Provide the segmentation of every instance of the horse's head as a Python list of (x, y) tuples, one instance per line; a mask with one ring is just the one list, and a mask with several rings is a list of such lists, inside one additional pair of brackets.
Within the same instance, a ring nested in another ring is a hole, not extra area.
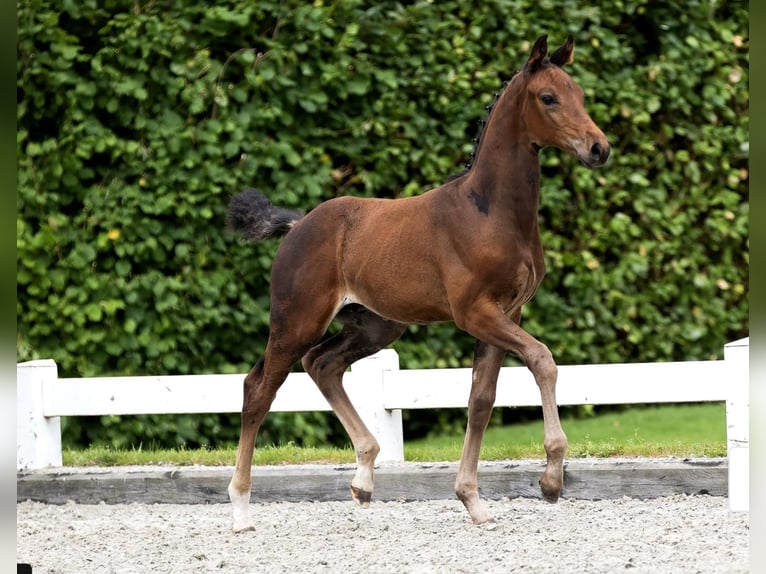
[(531, 146), (536, 150), (545, 146), (555, 146), (571, 154), (587, 167), (591, 168), (604, 165), (610, 153), (610, 145), (606, 137), (589, 116), (584, 107), (584, 92), (564, 70), (563, 66), (573, 61), (574, 43), (572, 36), (548, 57), (547, 52), (547, 35), (538, 38), (524, 67), (515, 79), (521, 83), (519, 95), (522, 99), (522, 109)]

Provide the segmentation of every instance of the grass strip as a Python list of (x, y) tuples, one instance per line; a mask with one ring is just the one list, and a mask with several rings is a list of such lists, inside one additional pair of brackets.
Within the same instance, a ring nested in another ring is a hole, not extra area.
[[(596, 457), (726, 457), (726, 429), (725, 406), (721, 403), (693, 405), (671, 405), (635, 408), (583, 418), (562, 420), (562, 424), (569, 439), (568, 458)], [(118, 450), (101, 446), (94, 446), (83, 450), (67, 449), (63, 453), (64, 466), (200, 465), (209, 466), (231, 466), (236, 462), (236, 447), (209, 449), (156, 449), (139, 447), (128, 450)], [(544, 459), (542, 421), (488, 428), (484, 438), (481, 455), (481, 460)], [(310, 463), (341, 464), (353, 463), (355, 459), (352, 448), (322, 447), (302, 447), (290, 444), (255, 449), (253, 465), (305, 464)], [(454, 461), (460, 458), (463, 434), (407, 441), (404, 446), (405, 460), (424, 462)]]

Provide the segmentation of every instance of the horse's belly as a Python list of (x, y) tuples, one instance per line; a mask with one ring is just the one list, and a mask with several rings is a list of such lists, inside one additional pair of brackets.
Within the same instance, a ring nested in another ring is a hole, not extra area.
[(405, 281), (401, 279), (390, 284), (377, 286), (366, 284), (348, 290), (344, 301), (358, 303), (384, 318), (406, 324), (425, 324), (452, 320), (450, 309), (442, 290), (424, 285)]

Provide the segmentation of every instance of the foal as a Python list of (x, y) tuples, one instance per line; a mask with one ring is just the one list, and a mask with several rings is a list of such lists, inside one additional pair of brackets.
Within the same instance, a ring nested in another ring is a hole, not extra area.
[[(229, 225), (251, 240), (285, 236), (273, 264), (271, 279), (270, 333), (265, 354), (245, 377), (240, 438), (235, 472), (228, 489), (233, 508), (234, 531), (254, 530), (249, 512), (252, 455), (258, 430), (289, 370), (300, 359), (347, 431), (355, 449), (357, 469), (351, 483), (351, 497), (362, 506), (368, 506), (373, 490), (373, 467), (379, 447), (350, 402), (341, 382), (348, 365), (389, 345), (401, 335), (407, 325), (451, 321), (476, 338), (466, 435), (454, 489), (476, 525), (493, 519), (477, 492), (477, 470), (481, 441), (491, 415), (499, 370), (508, 351), (519, 356), (532, 373), (541, 392), (547, 464), (539, 482), (544, 499), (555, 503), (563, 486), (563, 461), (568, 442), (560, 424), (555, 395), (557, 367), (548, 348), (520, 328), (521, 307), (531, 299), (546, 272), (538, 227), (540, 172), (538, 153), (545, 145), (563, 149), (591, 169), (606, 163), (611, 145), (583, 108), (583, 91), (562, 68), (573, 60), (573, 38), (547, 57), (547, 36), (539, 37), (522, 71), (515, 74), (494, 106), (478, 144), (473, 165), (467, 172), (420, 196), (397, 199), (339, 197), (322, 203), (305, 216), (273, 206), (254, 189), (236, 195), (229, 205)], [(336, 335), (322, 338), (333, 319), (344, 325)]]

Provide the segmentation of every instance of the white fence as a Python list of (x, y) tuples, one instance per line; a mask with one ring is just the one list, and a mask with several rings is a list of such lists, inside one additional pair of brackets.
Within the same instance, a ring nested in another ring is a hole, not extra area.
[[(239, 412), (241, 408), (244, 375), (139, 376), (135, 377), (58, 378), (56, 364), (50, 359), (17, 364), (17, 470), (62, 466), (60, 416)], [(716, 361), (560, 366), (557, 390), (558, 405), (663, 403), (720, 401), (726, 402), (730, 505), (733, 510), (748, 510), (749, 429), (748, 361), (750, 340), (746, 338), (725, 345), (723, 361)], [(382, 446), (377, 462), (402, 461), (403, 453), (401, 410), (425, 408), (466, 408), (472, 379), (470, 368), (399, 370), (398, 357), (394, 350), (384, 350), (354, 364), (344, 378), (344, 386), (362, 418)], [(330, 407), (309, 377), (302, 372), (289, 375), (272, 405), (272, 412), (329, 411)], [(495, 406), (540, 406), (538, 389), (529, 371), (523, 367), (504, 367), (500, 372)]]

